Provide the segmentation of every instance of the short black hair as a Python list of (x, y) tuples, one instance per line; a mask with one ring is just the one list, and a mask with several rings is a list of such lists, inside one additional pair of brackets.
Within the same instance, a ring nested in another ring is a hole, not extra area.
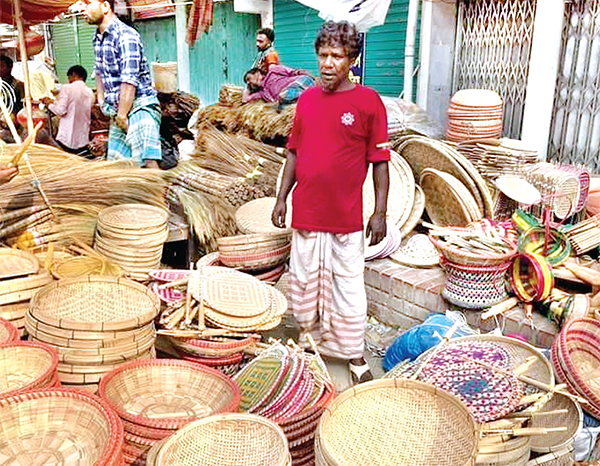
[(10, 69), (14, 68), (13, 67), (13, 61), (11, 58), (6, 55), (0, 55), (0, 62), (2, 62)]
[(253, 75), (257, 73), (259, 73), (264, 76), (264, 73), (262, 69), (257, 67), (256, 67), (247, 71), (244, 75), (243, 79), (247, 84), (247, 78), (249, 75)]
[(75, 65), (71, 67), (68, 69), (67, 74), (68, 77), (75, 76), (81, 78), (84, 82), (87, 78), (88, 74), (84, 67), (79, 65)]
[(262, 28), (258, 30), (256, 34), (262, 34), (266, 36), (268, 38), (270, 42), (274, 42), (275, 38), (275, 34), (272, 28)]
[(320, 47), (344, 47), (348, 56), (354, 60), (359, 56), (362, 45), (361, 37), (354, 24), (344, 21), (336, 22), (332, 21), (328, 21), (322, 25), (318, 33), (315, 43), (315, 50), (318, 55)]
[(103, 0), (105, 1), (110, 5), (111, 11), (115, 12), (115, 0)]

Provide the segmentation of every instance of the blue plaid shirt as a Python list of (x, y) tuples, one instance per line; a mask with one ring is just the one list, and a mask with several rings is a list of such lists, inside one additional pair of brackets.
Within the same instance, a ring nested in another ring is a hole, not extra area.
[(122, 83), (127, 83), (136, 87), (136, 100), (139, 99), (142, 105), (146, 100), (150, 103), (156, 103), (156, 92), (153, 88), (147, 60), (144, 54), (143, 44), (139, 33), (115, 17), (103, 33), (97, 32), (94, 38), (94, 46), (96, 59), (95, 66), (95, 73), (100, 76), (104, 87), (105, 103), (116, 108), (119, 100), (119, 88)]

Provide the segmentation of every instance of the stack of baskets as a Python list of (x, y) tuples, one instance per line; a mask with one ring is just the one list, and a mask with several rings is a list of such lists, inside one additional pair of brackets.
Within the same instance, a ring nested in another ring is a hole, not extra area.
[(333, 385), (326, 376), (326, 371), (318, 358), (297, 352), (283, 345), (275, 345), (262, 353), (234, 377), (241, 390), (241, 410), (267, 417), (281, 426), (289, 442), (290, 450), (294, 465), (310, 464), (314, 459), (314, 437), (319, 418), (335, 395)]
[(575, 463), (575, 456), (574, 452), (573, 447), (565, 448), (542, 455), (536, 457), (528, 462), (526, 466), (573, 466)]
[(511, 437), (499, 435), (497, 436), (485, 436), (480, 440), (478, 454), (475, 464), (477, 466), (525, 466), (529, 459), (531, 438), (526, 436), (520, 437)]
[(31, 391), (0, 398), (0, 456), (4, 464), (93, 465), (122, 466), (123, 427), (118, 417), (103, 401), (92, 395), (68, 389), (53, 388)]
[(125, 271), (131, 279), (144, 280), (148, 279), (148, 272), (159, 267), (161, 262), (163, 246), (168, 236), (168, 212), (163, 208), (142, 204), (125, 204), (106, 208), (99, 213), (95, 241), (95, 248)]
[(182, 359), (214, 368), (231, 377), (238, 372), (244, 358), (244, 350), (249, 347), (253, 346), (260, 338), (255, 335), (249, 335), (247, 336), (238, 338), (228, 337), (216, 337), (200, 339), (190, 338), (180, 338), (170, 337), (170, 341)]
[(158, 314), (160, 306), (158, 298), (148, 289), (133, 281), (102, 276), (88, 276), (80, 279), (66, 279), (47, 286), (36, 295), (26, 316), (26, 326), (31, 339), (49, 344), (57, 349), (59, 356), (58, 372), (62, 384), (95, 392), (102, 376), (116, 367), (130, 360), (151, 357), (155, 338), (154, 319)]
[(567, 384), (568, 390), (585, 398), (589, 402), (582, 406), (584, 410), (596, 418), (600, 417), (600, 388), (597, 383), (598, 363), (600, 359), (600, 321), (588, 318), (570, 320), (564, 325), (552, 346), (552, 362), (558, 378), (563, 383)]
[(465, 466), (474, 464), (478, 444), (479, 432), (473, 418), (466, 408), (456, 397), (425, 383), (409, 380), (384, 379), (361, 384), (344, 392), (333, 401), (320, 419), (315, 442), (316, 466), (368, 465), (373, 466), (393, 465), (400, 466), (428, 465), (433, 466)]
[(0, 396), (3, 397), (16, 394), (27, 390), (58, 387), (60, 383), (57, 372), (58, 356), (57, 351), (48, 345), (30, 342), (13, 342), (0, 344)]
[(499, 138), (502, 134), (503, 122), (503, 102), (501, 97), (494, 91), (482, 89), (459, 90), (451, 99), (447, 113), (448, 117), (446, 136), (449, 141), (458, 142), (470, 140)]
[(8, 321), (0, 318), (0, 344), (15, 341), (19, 339), (19, 330), (12, 324)]
[(147, 457), (147, 466), (169, 466), (173, 465), (186, 466), (236, 466), (243, 464), (258, 466), (291, 466), (292, 464), (288, 448), (288, 443), (282, 431), (277, 425), (265, 418), (249, 414), (222, 414), (208, 417), (190, 424), (162, 443), (152, 448)]
[(145, 465), (149, 449), (160, 441), (172, 435), (176, 431), (195, 420), (220, 413), (237, 411), (240, 400), (240, 392), (236, 383), (218, 371), (185, 361), (166, 359), (152, 359), (145, 361), (134, 361), (122, 366), (106, 375), (101, 382), (98, 395), (122, 418), (125, 430), (125, 443), (123, 449), (123, 456), (126, 464), (135, 465)]
[(191, 274), (188, 283), (188, 288), (193, 298), (200, 302), (204, 310), (204, 318), (213, 326), (237, 332), (252, 332), (269, 330), (278, 326), (287, 308), (287, 300), (284, 295), (273, 287), (248, 274), (224, 267), (206, 266)]
[(10, 321), (23, 337), (25, 330), (25, 316), (31, 299), (39, 289), (51, 282), (52, 278), (46, 270), (42, 269), (36, 256), (29, 252), (15, 249), (0, 248), (0, 318)]
[(501, 302), (508, 298), (506, 283), (506, 273), (517, 253), (517, 246), (505, 241), (507, 252), (502, 253), (486, 252), (482, 250), (472, 250), (456, 246), (445, 241), (434, 235), (430, 235), (430, 239), (441, 255), (440, 263), (446, 273), (446, 282), (442, 293), (445, 299), (451, 303), (464, 308), (480, 309), (488, 307)]
[(270, 284), (274, 284), (285, 271), (285, 262), (289, 256), (291, 248), (291, 235), (287, 232), (280, 233), (252, 234), (218, 238), (217, 240), (220, 263), (225, 266), (249, 273)]

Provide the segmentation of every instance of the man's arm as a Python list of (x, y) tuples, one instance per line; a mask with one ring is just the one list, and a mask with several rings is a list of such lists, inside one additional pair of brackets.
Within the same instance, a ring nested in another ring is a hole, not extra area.
[(278, 194), (276, 203), (272, 213), (272, 223), (277, 227), (282, 228), (286, 228), (285, 221), (287, 208), (286, 203), (287, 198), (293, 187), (296, 181), (295, 176), (296, 154), (294, 150), (288, 150), (280, 189)]
[(104, 88), (101, 77), (97, 73), (95, 77), (96, 82), (97, 92), (97, 98), (98, 104), (101, 108), (102, 107), (104, 103)]
[(120, 84), (119, 101), (117, 114), (115, 120), (116, 124), (124, 131), (126, 132), (128, 128), (128, 115), (133, 105), (134, 100), (136, 95), (136, 87), (131, 84), (125, 83)]
[(369, 245), (374, 245), (382, 241), (386, 234), (386, 224), (387, 202), (389, 187), (389, 169), (387, 161), (373, 163), (373, 179), (375, 194), (375, 209), (369, 220), (366, 231), (367, 237), (371, 236)]
[(66, 116), (68, 108), (69, 98), (69, 92), (67, 87), (63, 87), (60, 92), (56, 101), (52, 103), (50, 98), (42, 98), (42, 102), (46, 105), (51, 112), (58, 116), (62, 117)]

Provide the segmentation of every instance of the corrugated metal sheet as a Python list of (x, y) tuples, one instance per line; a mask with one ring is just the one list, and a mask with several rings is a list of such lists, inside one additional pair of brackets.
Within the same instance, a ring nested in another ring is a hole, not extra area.
[(136, 21), (134, 24), (135, 29), (140, 33), (144, 46), (144, 51), (149, 62), (164, 62), (177, 60), (177, 39), (175, 21), (175, 16), (171, 17), (141, 21)]
[(52, 24), (51, 28), (53, 53), (56, 63), (55, 67), (60, 82), (64, 84), (68, 82), (66, 74), (69, 68), (74, 65), (78, 64), (84, 67), (88, 73), (87, 85), (95, 88), (95, 81), (92, 76), (92, 72), (94, 65), (94, 54), (92, 41), (97, 27), (89, 25), (86, 21), (79, 17), (71, 17)]
[[(392, 0), (385, 24), (371, 29), (366, 36), (365, 67), (364, 83), (374, 88), (383, 95), (398, 96), (403, 89), (404, 51), (409, 0)], [(314, 41), (318, 30), (322, 23), (317, 12), (293, 0), (274, 0), (274, 28), (276, 36), (275, 44), (283, 64), (296, 68), (306, 69), (314, 74), (318, 73), (317, 64), (314, 49)]]

